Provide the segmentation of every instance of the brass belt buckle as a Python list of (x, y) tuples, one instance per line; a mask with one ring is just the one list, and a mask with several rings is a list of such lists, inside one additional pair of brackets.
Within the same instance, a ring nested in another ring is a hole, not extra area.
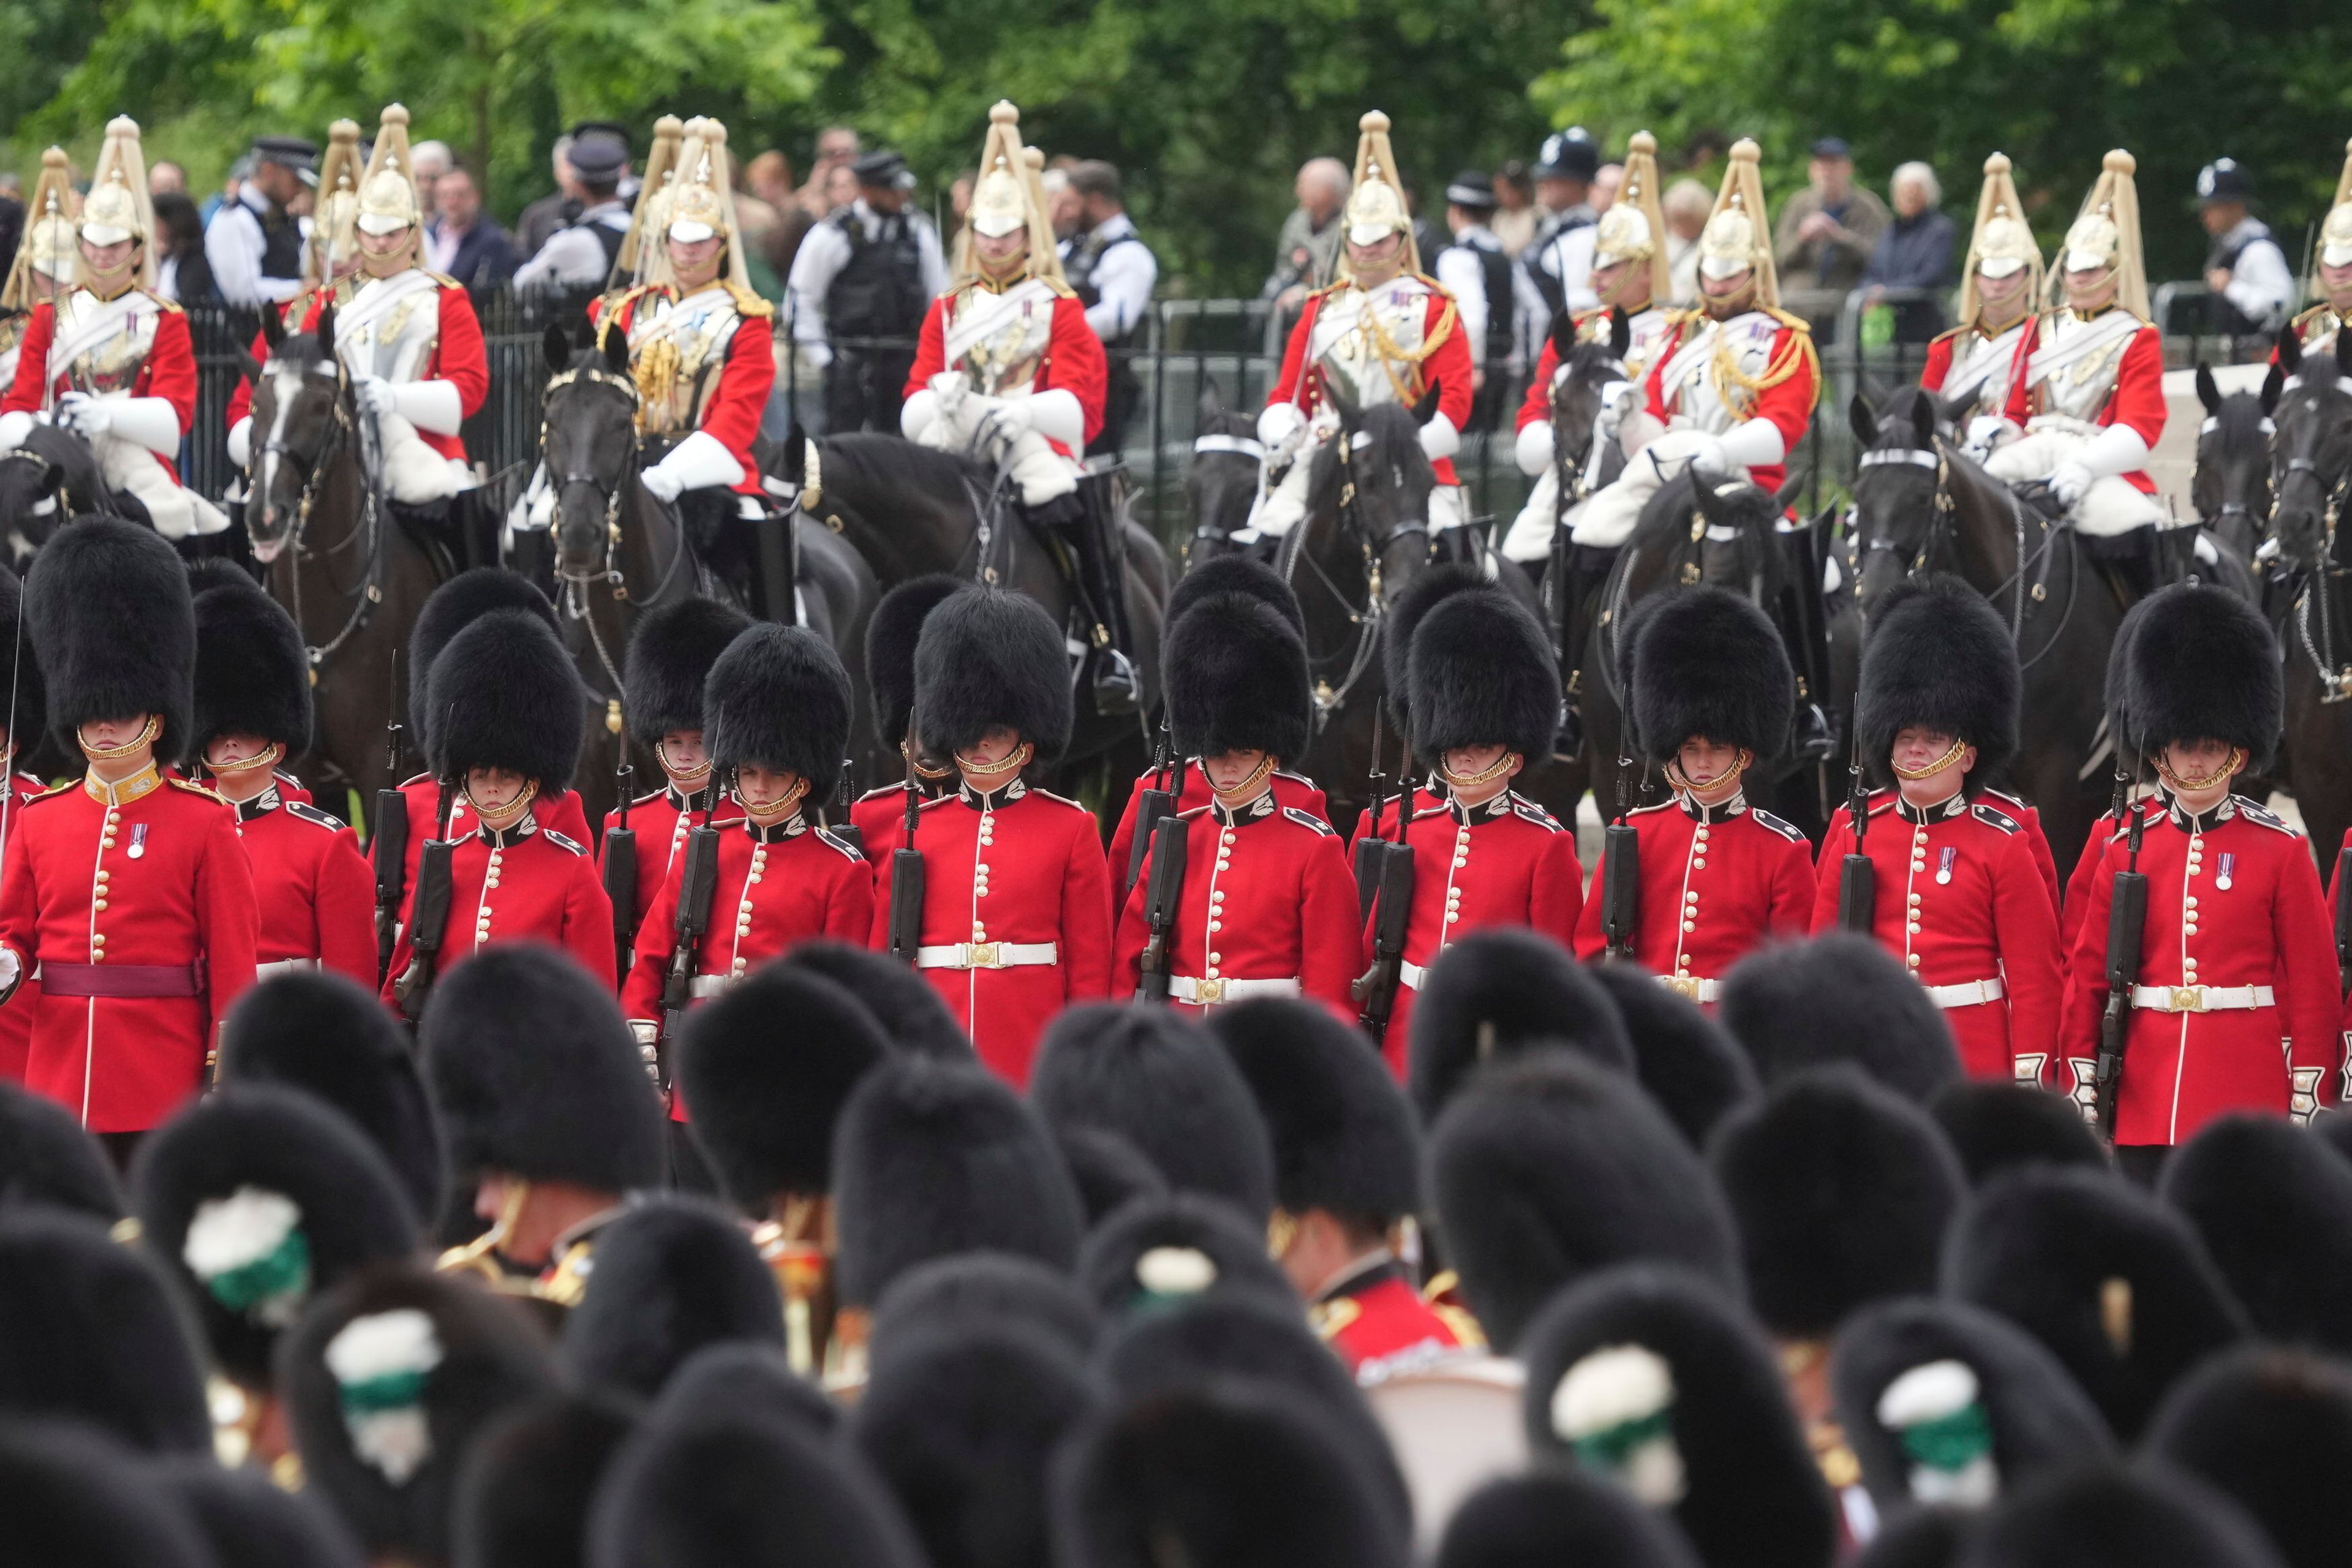
[(1664, 982), (1668, 988), (1694, 1002), (1698, 1000), (1700, 983), (1698, 977), (1678, 974), (1665, 978)]
[(1222, 978), (1203, 978), (1196, 982), (1195, 995), (1198, 1005), (1209, 1005), (1220, 1003), (1223, 1000), (1226, 981)]
[(2203, 1013), (2208, 1011), (2205, 986), (2199, 984), (2175, 986), (2170, 989), (2168, 1011), (2175, 1013)]
[(967, 944), (967, 968), (1002, 968), (999, 942), (991, 942)]

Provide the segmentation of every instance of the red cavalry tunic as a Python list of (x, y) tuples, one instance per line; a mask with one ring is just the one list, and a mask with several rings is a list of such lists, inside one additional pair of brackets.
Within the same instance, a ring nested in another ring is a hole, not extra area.
[[(2304, 837), (2248, 800), (2233, 796), (2196, 818), (2174, 806), (2146, 826), (2137, 868), (2149, 879), (2141, 963), (2117, 1098), (2116, 1141), (2119, 1145), (2165, 1145), (2186, 1142), (2210, 1120), (2234, 1110), (2293, 1113), (2300, 1119), (2339, 1101), (2338, 1073), (2344, 1062), (2336, 968), (2315, 867)], [(2128, 835), (2116, 833), (2105, 846), (2070, 956), (2071, 984), (2063, 1040), (2069, 1091), (2088, 1103), (2106, 993), (2105, 952), (2114, 878), (2128, 862)]]
[[(1038, 1035), (1063, 1005), (1110, 996), (1111, 963), (1108, 876), (1095, 818), (1081, 806), (1016, 779), (987, 795), (966, 785), (923, 806), (915, 844), (926, 864), (924, 910), (919, 931), (919, 968), (945, 1000), (985, 1063), (1017, 1088), (1026, 1088)], [(870, 946), (887, 948), (890, 916), (890, 878), (877, 877)]]
[[(1108, 368), (1100, 340), (1086, 321), (1084, 303), (1065, 286), (1042, 279), (1054, 290), (1046, 346), (1032, 377), (1018, 392), (1031, 394), (1057, 389), (1069, 391), (1080, 405), (1084, 439), (1090, 443), (1102, 428)], [(946, 338), (959, 312), (973, 299), (993, 300), (1002, 297), (996, 290), (971, 280), (934, 298), (928, 309), (919, 334), (916, 357), (901, 396), (909, 398), (928, 387), (932, 376), (959, 366), (950, 364), (946, 356)], [(1048, 446), (1066, 458), (1078, 454), (1066, 444), (1047, 436)], [(1007, 395), (976, 384), (975, 390), (986, 395)]]
[[(1872, 795), (1864, 851), (1876, 869), (1874, 936), (1904, 963), (1943, 1008), (1964, 1067), (1973, 1079), (2036, 1081), (2053, 1052), (2063, 1001), (2055, 915), (2021, 825), (1996, 807), (1957, 795), (1933, 807), (1911, 807), (1893, 790)], [(1834, 817), (1820, 851), (1812, 927), (1815, 933), (1836, 929), (1843, 860), (1854, 843), (1850, 806)]]
[[(736, 322), (727, 343), (718, 384), (701, 405), (697, 427), (722, 443), (742, 468), (742, 476), (732, 488), (735, 493), (757, 497), (765, 494), (752, 448), (775, 378), (773, 321), (764, 303), (729, 286), (737, 301)], [(625, 334), (631, 331), (639, 304), (652, 295), (673, 302), (679, 298), (675, 288), (655, 284), (592, 301), (587, 310), (592, 323), (602, 327), (609, 317), (614, 328)], [(747, 299), (760, 310), (743, 308)]]
[[(1114, 895), (1113, 917), (1124, 907), (1129, 867), (1132, 861), (1137, 814), (1141, 792), (1155, 785), (1156, 772), (1147, 772), (1137, 779), (1113, 835), (1108, 857)], [(1297, 773), (1277, 769), (1272, 775), (1273, 798), (1277, 806), (1303, 811), (1329, 825), (1327, 797), (1312, 780)], [(1174, 810), (1181, 813), (1211, 803), (1212, 795), (1197, 759), (1186, 759), (1170, 770), (1171, 785), (1176, 796)]]
[(262, 794), (236, 806), (238, 834), (249, 861), (260, 922), (256, 967), (264, 974), (292, 968), (323, 968), (344, 973), (368, 986), (377, 984), (373, 875), (350, 826), (305, 800), (288, 799), (275, 782)]
[(26, 1082), (70, 1109), (94, 1132), (145, 1131), (163, 1122), (200, 1089), (220, 1018), (253, 980), (258, 921), (248, 860), (237, 841), (235, 814), (225, 800), (201, 786), (150, 773), (116, 786), (117, 804), (101, 801), (81, 783), (60, 786), (27, 803), (16, 823), (0, 896), (0, 947), (15, 961), (19, 978), (45, 971), (33, 1017)]
[[(1818, 395), (1819, 372), (1808, 329), (1794, 317), (1764, 309), (1747, 312), (1715, 325), (1716, 336), (1760, 341), (1769, 333), (1769, 344), (1756, 379), (1767, 384), (1750, 395), (1731, 383), (1729, 393), (1717, 392), (1710, 367), (1677, 366), (1677, 355), (1694, 339), (1694, 329), (1710, 321), (1702, 310), (1672, 312), (1664, 336), (1643, 381), (1648, 413), (1663, 424), (1682, 414), (1699, 427), (1721, 436), (1751, 417), (1768, 418), (1782, 436), (1786, 454), (1794, 454), (1809, 429)], [(1750, 483), (1775, 493), (1786, 479), (1786, 461), (1748, 469)], [(1718, 342), (1717, 357), (1754, 358), (1748, 347)]]
[[(1439, 390), (1437, 408), (1458, 431), (1467, 428), (1475, 395), (1473, 357), (1459, 321), (1452, 295), (1432, 278), (1411, 274), (1426, 291), (1422, 340), (1425, 344), (1443, 329), (1444, 340), (1403, 378), (1412, 401), (1418, 400), (1433, 383)], [(1339, 281), (1310, 296), (1286, 342), (1284, 361), (1266, 404), (1289, 403), (1311, 420), (1326, 396), (1320, 376), (1308, 374), (1310, 352), (1322, 307), (1329, 298), (1354, 286)], [(1461, 483), (1452, 457), (1433, 460), (1435, 482), (1444, 487)]]
[[(197, 374), (186, 317), (179, 305), (144, 290), (139, 290), (157, 315), (152, 339), (127, 390), (130, 396), (164, 398), (173, 405), (183, 437), (192, 426), (197, 392)], [(45, 300), (34, 306), (19, 345), (19, 356), (11, 385), (0, 398), (0, 413), (39, 411), (50, 405), (52, 396), (74, 390), (62, 367), (47, 375), (47, 362), (57, 328), (56, 304)], [(156, 459), (176, 484), (179, 479), (172, 458), (157, 454)]]
[[(1472, 809), (1449, 803), (1422, 810), (1408, 826), (1405, 839), (1414, 853), (1414, 885), (1401, 984), (1381, 1049), (1400, 1082), (1404, 1079), (1411, 1013), (1423, 975), (1444, 945), (1485, 926), (1528, 926), (1571, 947), (1583, 902), (1583, 877), (1574, 835), (1539, 806), (1516, 792), (1507, 792)], [(1364, 931), (1360, 957), (1369, 967), (1375, 910)]]
[[(874, 897), (870, 867), (851, 845), (798, 814), (763, 828), (742, 817), (740, 805), (719, 839), (712, 912), (697, 957), (698, 970), (690, 986), (694, 999), (711, 996), (805, 939), (823, 937), (863, 946), (872, 931)], [(673, 861), (639, 935), (633, 963), (622, 989), (623, 1010), (632, 1023), (658, 1024), (667, 972), (677, 951), (676, 921), (685, 861), (683, 853)], [(681, 1096), (672, 1095), (671, 1116), (676, 1121), (688, 1120)]]
[[(1712, 1006), (1722, 979), (1745, 954), (1774, 937), (1801, 938), (1810, 929), (1815, 896), (1811, 847), (1799, 828), (1746, 802), (1743, 794), (1710, 808), (1683, 796), (1626, 815), (1638, 837), (1640, 877), (1636, 906), (1635, 960), (1696, 1003)], [(1601, 921), (1606, 886), (1605, 865), (1596, 870), (1577, 925), (1573, 948), (1580, 959), (1597, 959), (1607, 948)]]
[[(637, 869), (635, 909), (635, 929), (642, 933), (646, 917), (670, 873), (680, 865), (688, 832), (699, 823), (704, 792), (683, 795), (674, 784), (631, 800), (627, 826), (634, 835)], [(711, 820), (715, 826), (741, 820), (743, 813), (732, 795), (722, 795), (713, 804)], [(622, 825), (618, 808), (606, 814), (599, 859), (600, 868), (611, 848), (610, 832)]]
[(1309, 1310), (1309, 1321), (1320, 1338), (1344, 1363), (1360, 1385), (1368, 1386), (1454, 1354), (1483, 1349), (1486, 1342), (1474, 1323), (1457, 1310), (1432, 1307), (1413, 1289), (1400, 1265), (1384, 1252), (1325, 1289)]
[[(240, 420), (250, 416), (254, 388), (249, 376), (241, 373), (226, 406), (223, 427), (232, 429)], [(289, 332), (298, 330), (297, 323), (308, 318), (318, 291), (315, 285), (294, 298), (274, 306), (282, 323)], [(268, 336), (257, 330), (247, 350), (255, 363), (266, 364), (272, 350)], [(349, 298), (349, 287), (338, 286), (337, 301), (339, 306)]]
[[(2153, 452), (2162, 435), (2168, 411), (2162, 386), (2164, 371), (2161, 337), (2154, 325), (2143, 322), (2127, 342), (2116, 368), (2114, 386), (2092, 423), (2102, 429), (2124, 423), (2132, 426)], [(2033, 415), (2043, 413), (2046, 397), (2041, 384), (2027, 385), (2031, 353), (2051, 344), (2051, 330), (2037, 323), (2038, 339), (2012, 378), (2005, 416), (2022, 427)], [(2142, 493), (2156, 494), (2157, 485), (2147, 470), (2136, 470), (2119, 476)]]
[[(1170, 1003), (1198, 1017), (1209, 1005), (1264, 994), (1297, 994), (1347, 1011), (1360, 954), (1356, 887), (1335, 830), (1309, 812), (1280, 805), (1270, 789), (1236, 811), (1215, 802), (1184, 812), (1186, 857), (1178, 915), (1171, 936)], [(1147, 845), (1144, 871), (1125, 900), (1116, 931), (1114, 995), (1132, 996), (1139, 982), (1141, 956), (1150, 938), (1148, 899), (1151, 855)]]
[[(460, 961), (489, 945), (533, 940), (563, 948), (610, 991), (615, 986), (612, 909), (585, 846), (554, 829), (541, 827), (530, 813), (503, 833), (479, 827), (458, 836), (451, 857), (451, 898), (436, 972), (445, 974)], [(399, 933), (381, 992), (387, 1005), (397, 1005), (395, 985), (414, 958), (412, 919), (417, 887), (413, 874), (402, 902)]]

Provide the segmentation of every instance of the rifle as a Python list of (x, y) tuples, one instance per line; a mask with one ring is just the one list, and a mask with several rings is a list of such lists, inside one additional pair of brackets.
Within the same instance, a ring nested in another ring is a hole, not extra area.
[(1169, 994), (1172, 963), (1171, 942), (1179, 915), (1187, 860), (1187, 826), (1180, 816), (1163, 816), (1153, 826), (1150, 843), (1150, 875), (1147, 890), (1148, 942), (1141, 956), (1137, 1001), (1164, 1002)]
[(905, 814), (901, 845), (892, 855), (890, 890), (891, 907), (887, 931), (888, 952), (910, 967), (917, 966), (925, 898), (925, 863), (915, 843), (921, 802), (914, 763), (914, 750), (908, 747), (905, 782)]
[(625, 978), (632, 965), (638, 921), (636, 904), (639, 882), (635, 830), (628, 826), (635, 772), (625, 752), (615, 770), (619, 796), (616, 825), (604, 833), (603, 847), (603, 885), (612, 906), (617, 960), (617, 973)]
[(1639, 895), (1639, 836), (1627, 820), (1627, 780), (1632, 760), (1621, 751), (1616, 785), (1617, 816), (1605, 829), (1601, 877), (1603, 885), (1601, 923), (1606, 942), (1605, 956), (1612, 961), (1631, 961), (1634, 956), (1634, 945), (1638, 931)]
[(452, 842), (446, 837), (455, 793), (455, 781), (444, 780), (438, 789), (435, 837), (423, 846), (409, 927), (412, 963), (395, 983), (394, 995), (403, 1017), (413, 1024), (420, 1018), (436, 976), (439, 953), (444, 943), (452, 899)]
[(2341, 989), (2352, 994), (2352, 885), (2347, 885), (2346, 879), (2352, 871), (2352, 845), (2340, 850), (2333, 888), (2336, 896), (2335, 935), (2339, 964), (2339, 979)]
[(2127, 868), (2116, 874), (2112, 889), (2106, 963), (2107, 998), (2103, 1014), (2094, 1080), (2095, 1126), (2104, 1139), (2113, 1142), (2120, 1077), (2130, 1023), (2132, 995), (2140, 968), (2148, 887), (2147, 875), (2137, 870), (2147, 814), (2135, 808), (2129, 815)]
[(718, 793), (714, 785), (707, 796), (700, 823), (688, 834), (675, 917), (676, 942), (663, 991), (661, 1026), (656, 1040), (655, 1075), (658, 1087), (667, 1094), (671, 1082), (667, 1047), (691, 1002), (693, 982), (698, 969), (699, 950), (709, 925), (718, 879), (719, 829), (711, 826), (711, 801)]
[(1158, 741), (1152, 784), (1138, 795), (1135, 826), (1121, 890), (1123, 895), (1130, 890), (1140, 875), (1145, 854), (1160, 821), (1174, 813), (1181, 788), (1171, 789), (1172, 742), (1171, 727), (1163, 703), (1163, 715)]
[(763, 510), (754, 526), (756, 554), (755, 596), (762, 612), (761, 618), (786, 625), (799, 625), (795, 552), (791, 514)]
[[(407, 801), (396, 784), (378, 789), (371, 848), (374, 869), (379, 980), (389, 969), (396, 938), (400, 906), (406, 889)], [(397, 779), (402, 726), (395, 719), (388, 722), (388, 776)]]
[(845, 758), (837, 781), (834, 805), (838, 819), (827, 824), (834, 836), (843, 840), (862, 857), (865, 851), (861, 829), (856, 826), (850, 810), (853, 795), (852, 771), (853, 759)]
[(1415, 870), (1412, 850), (1409, 843), (1381, 841), (1381, 857), (1373, 924), (1374, 943), (1371, 967), (1351, 985), (1351, 994), (1363, 1005), (1359, 1021), (1377, 1047), (1384, 1037), (1402, 976), (1405, 942), (1414, 890)]
[(1360, 837), (1355, 847), (1353, 871), (1359, 892), (1359, 924), (1368, 919), (1378, 888), (1381, 852), (1374, 847), (1382, 838), (1381, 825), (1384, 803), (1382, 788), (1387, 780), (1381, 770), (1382, 738), (1382, 704), (1375, 702), (1371, 740), (1370, 763), (1368, 783), (1371, 819), (1369, 830)]
[(1851, 786), (1849, 810), (1854, 838), (1853, 849), (1843, 858), (1840, 880), (1838, 930), (1869, 936), (1874, 925), (1875, 868), (1865, 852), (1869, 795), (1857, 733), (1853, 737), (1850, 765)]

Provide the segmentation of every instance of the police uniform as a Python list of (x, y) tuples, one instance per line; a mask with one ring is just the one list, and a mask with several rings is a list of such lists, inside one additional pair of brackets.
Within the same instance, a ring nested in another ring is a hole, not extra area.
[[(1776, 629), (1749, 602), (1717, 588), (1680, 590), (1645, 614), (1628, 656), (1633, 729), (1646, 759), (1676, 784), (1673, 799), (1626, 814), (1636, 834), (1639, 876), (1630, 955), (1673, 988), (1704, 1006), (1717, 1001), (1722, 978), (1749, 951), (1771, 939), (1801, 937), (1810, 927), (1813, 898), (1811, 845), (1796, 827), (1748, 803), (1742, 792), (1713, 805), (1702, 804), (1684, 785), (1675, 758), (1685, 742), (1703, 739), (1746, 753), (1745, 768), (1769, 764), (1785, 747), (1793, 713), (1794, 675)], [(1588, 961), (1606, 952), (1607, 865), (1596, 871), (1575, 932), (1575, 952)]]
[[(259, 309), (276, 313), (278, 331), (257, 329), (247, 350), (255, 365), (267, 365), (273, 350), (273, 341), (304, 330), (317, 305), (331, 300), (339, 310), (352, 299), (360, 263), (357, 245), (360, 185), (368, 163), (359, 146), (360, 126), (347, 118), (332, 122), (327, 152), (320, 161), (315, 209), (301, 253), (301, 288), (289, 298), (262, 300)], [(226, 452), (232, 465), (242, 473), (251, 465), (251, 417), (255, 388), (249, 375), (240, 373), (226, 408)]]
[[(2042, 261), (2015, 186), (2009, 157), (1997, 152), (1987, 159), (1974, 229), (1963, 268), (1958, 324), (1931, 339), (1918, 384), (1942, 400), (1979, 456), (1991, 449), (1996, 433), (2004, 434), (2012, 383), (2035, 347), (2038, 321), (2033, 307), (2042, 295)], [(2027, 276), (2012, 318), (1996, 319), (1988, 315), (1979, 295), (1978, 279), (2011, 278), (2021, 271)], [(1975, 426), (1979, 417), (1994, 422), (1989, 429)]]
[[(947, 274), (939, 237), (929, 219), (902, 195), (895, 210), (883, 211), (863, 195), (810, 228), (791, 260), (794, 339), (812, 363), (824, 371), (825, 429), (828, 434), (895, 430), (917, 337), (929, 300), (946, 289)], [(865, 153), (853, 166), (862, 190), (912, 191), (915, 182), (900, 154), (886, 151)]]
[[(90, 775), (37, 796), (16, 814), (0, 893), (0, 984), (10, 990), (38, 968), (41, 990), (31, 1022), (26, 1084), (64, 1104), (95, 1132), (132, 1132), (157, 1126), (200, 1088), (221, 1016), (252, 982), (258, 930), (251, 872), (228, 805), (211, 792), (149, 768), (110, 785)], [(26, 585), (26, 628), (47, 672), (51, 730), (61, 746), (77, 747), (83, 725), (144, 713), (163, 716), (152, 740), (158, 753), (177, 754), (189, 736), (195, 637), (185, 576), (175, 552), (150, 529), (110, 520), (81, 520), (45, 546)]]
[[(1979, 595), (1955, 578), (1937, 575), (1900, 590), (1878, 614), (1864, 657), (1857, 703), (1859, 749), (1875, 769), (1889, 769), (1896, 735), (1910, 726), (1944, 731), (1979, 753), (1960, 789), (1935, 805), (1914, 806), (1895, 788), (1869, 796), (1862, 850), (1874, 866), (1874, 937), (1898, 957), (1944, 1011), (1964, 1066), (1972, 1078), (2038, 1080), (2055, 1040), (2062, 1003), (2055, 908), (2022, 825), (1980, 797), (1975, 783), (2001, 767), (2015, 750), (2020, 680), (2015, 652), (1997, 615)], [(1851, 805), (1835, 816), (1821, 848), (1812, 925), (1816, 932), (1838, 928), (1843, 859), (1857, 847)]]
[[(1013, 769), (1003, 769), (998, 787), (985, 792), (967, 781), (921, 809), (912, 847), (922, 854), (927, 885), (912, 961), (943, 998), (987, 1065), (1017, 1088), (1026, 1083), (1038, 1034), (1066, 1004), (1107, 998), (1111, 984), (1108, 879), (1096, 820), (1081, 805), (1033, 786)], [(1033, 599), (1000, 591), (965, 588), (927, 616), (917, 653), (915, 712), (921, 743), (933, 755), (953, 758), (998, 724), (1013, 730), (1037, 758), (1051, 758), (1066, 743), (1073, 712), (1063, 632)], [(892, 893), (887, 873), (879, 879), (872, 945), (889, 945)]]

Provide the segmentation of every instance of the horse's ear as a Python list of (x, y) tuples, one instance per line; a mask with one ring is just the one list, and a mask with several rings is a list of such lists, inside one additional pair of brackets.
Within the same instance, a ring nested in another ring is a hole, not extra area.
[(260, 313), (259, 334), (265, 343), (273, 351), (278, 346), (286, 334), (281, 316), (276, 309), (265, 306)]
[(1932, 448), (1937, 432), (1937, 405), (1933, 396), (1923, 393), (1912, 399), (1911, 414), (1917, 447), (1922, 449)]
[(1715, 487), (1694, 463), (1686, 468), (1685, 475), (1692, 488), (1696, 510), (1710, 526), (1727, 526), (1732, 521), (1721, 498), (1717, 495)]
[(1937, 400), (1936, 405), (1941, 424), (1957, 427), (1962, 419), (1975, 405), (1975, 393), (1964, 393), (1947, 400)]
[(240, 346), (237, 353), (242, 372), (248, 383), (257, 386), (265, 374), (265, 362), (255, 357), (247, 349)]
[(2269, 369), (2260, 392), (2260, 405), (2265, 419), (2273, 416), (2283, 389), (2285, 373), (2282, 365), (2274, 363)]
[(1624, 309), (1621, 305), (1612, 307), (1610, 344), (1612, 358), (1622, 360), (1630, 348), (1631, 341), (1630, 321)]
[(779, 477), (795, 489), (802, 486), (806, 468), (808, 435), (796, 417), (792, 422), (781, 455), (783, 471)]
[[(1411, 412), (1416, 425), (1426, 426), (1437, 412), (1442, 387), (1434, 384), (1428, 387), (1413, 405)], [(2352, 338), (2352, 333), (2347, 333), (2347, 338)]]
[(2335, 355), (2339, 379), (2352, 379), (2352, 331), (2339, 330), (2335, 336)]
[(1343, 427), (1352, 430), (1360, 423), (1362, 412), (1360, 405), (1341, 386), (1335, 382), (1326, 382), (1324, 390), (1340, 416)]
[(544, 356), (551, 373), (560, 374), (568, 368), (572, 352), (570, 339), (561, 321), (551, 321), (545, 330), (542, 345)]
[(1224, 411), (1220, 389), (1213, 377), (1203, 376), (1198, 396), (1196, 410), (1196, 421), (1202, 426), (1206, 426), (1220, 417)]
[(626, 334), (615, 329), (602, 331), (600, 334), (602, 347), (607, 368), (614, 375), (628, 376), (631, 368)]
[(1555, 314), (1550, 326), (1549, 336), (1556, 359), (1564, 363), (1570, 358), (1575, 343), (1574, 324), (1568, 311), (1563, 309)]
[(2221, 395), (2209, 364), (2200, 359), (2195, 365), (2194, 386), (2200, 404), (2208, 416), (2218, 416), (2221, 407)]
[(337, 342), (334, 328), (335, 313), (333, 301), (330, 300), (322, 303), (313, 330), (324, 356), (332, 356)]
[(2280, 330), (2276, 346), (2277, 363), (2289, 374), (2294, 374), (2299, 367), (2302, 356), (2302, 342), (2294, 326), (2291, 321)]
[(1866, 450), (1874, 441), (1877, 435), (1877, 421), (1869, 403), (1858, 390), (1849, 404), (1850, 426), (1860, 446)]
[(1776, 518), (1785, 513), (1811, 481), (1812, 471), (1810, 466), (1804, 470), (1791, 475), (1775, 494), (1773, 501), (1773, 513)]

